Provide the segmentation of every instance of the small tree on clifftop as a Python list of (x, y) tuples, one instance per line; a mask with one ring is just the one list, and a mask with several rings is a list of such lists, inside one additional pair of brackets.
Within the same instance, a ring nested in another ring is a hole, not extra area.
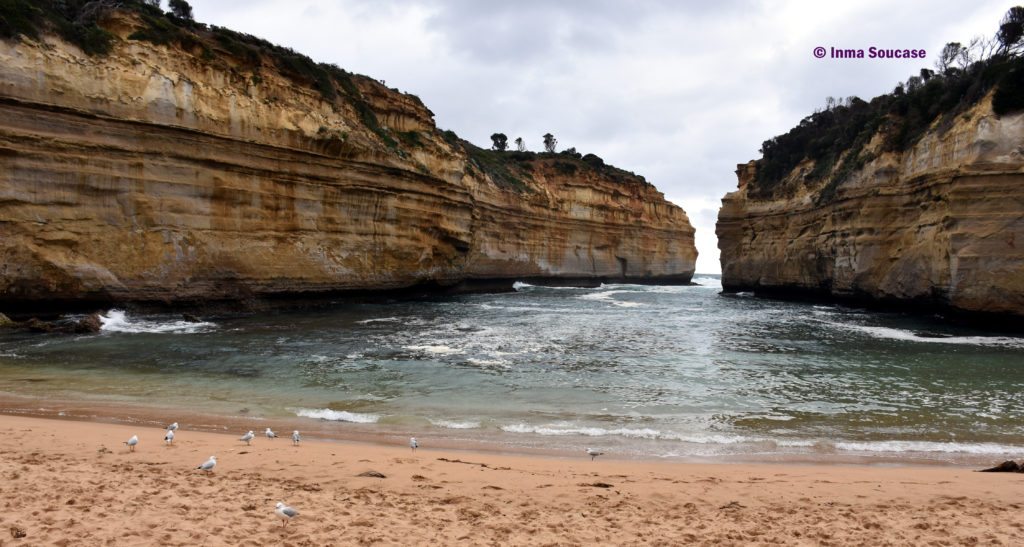
[(554, 153), (556, 149), (557, 144), (557, 140), (552, 134), (548, 133), (543, 136), (543, 140), (545, 151), (549, 153)]
[(516, 146), (518, 152), (525, 152), (526, 150), (525, 144), (524, 140), (520, 137), (517, 137), (514, 142), (515, 142)]
[(502, 133), (496, 133), (491, 135), (492, 145), (492, 149), (500, 151), (506, 151), (508, 144), (508, 140), (506, 135)]
[(1000, 23), (1000, 27), (996, 35), (1000, 45), (998, 53), (1002, 54), (1012, 54), (1018, 52), (1021, 46), (1021, 41), (1024, 36), (1024, 7), (1018, 6), (1010, 8)]
[(944, 74), (959, 61), (965, 58), (967, 54), (967, 48), (963, 47), (961, 43), (957, 42), (951, 42), (946, 44), (940, 53), (935, 65), (937, 70), (940, 74)]
[(168, 5), (172, 14), (181, 19), (193, 20), (192, 6), (185, 0), (170, 0)]

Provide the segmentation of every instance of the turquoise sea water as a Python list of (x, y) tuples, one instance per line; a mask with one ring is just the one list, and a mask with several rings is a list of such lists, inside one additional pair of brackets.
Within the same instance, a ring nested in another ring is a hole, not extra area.
[(317, 420), (318, 427), (439, 437), (506, 448), (579, 450), (585, 445), (646, 457), (728, 458), (734, 456), (773, 458), (795, 455), (990, 460), (1019, 455), (1024, 446), (1024, 338), (967, 330), (934, 318), (721, 294), (717, 277), (698, 275), (699, 286), (606, 285), (595, 289), (549, 288), (518, 284), (515, 292), (369, 304), (340, 304), (330, 309), (215, 318), (192, 324), (172, 315), (142, 316), (109, 311), (102, 334), (89, 336), (0, 334), (0, 391), (19, 396), (188, 408), (197, 413), (268, 420)]

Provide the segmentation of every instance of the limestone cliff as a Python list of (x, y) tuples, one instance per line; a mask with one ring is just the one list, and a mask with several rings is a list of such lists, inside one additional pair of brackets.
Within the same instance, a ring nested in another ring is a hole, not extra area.
[(479, 150), (436, 128), (432, 114), (416, 97), (390, 89), (374, 80), (321, 65), (261, 41), (202, 25), (165, 44), (137, 13), (114, 9), (102, 13), (97, 24), (114, 36), (109, 53), (91, 56), (54, 35), (0, 41), (0, 306), (8, 309), (48, 302), (188, 302), (357, 290), (398, 289), (426, 285), (449, 287), (527, 278), (579, 282), (609, 280), (689, 282), (696, 259), (693, 230), (684, 212), (640, 177), (608, 167), (594, 168), (574, 157), (544, 154), (520, 155), (516, 162)]
[(830, 184), (806, 183), (816, 164), (805, 160), (790, 172), (772, 193), (753, 188), (759, 165), (756, 161), (738, 166), (739, 189), (723, 197), (717, 228), (725, 289), (733, 291), (753, 290), (771, 294), (795, 293), (911, 304), (973, 312), (992, 312), (1024, 316), (1024, 114), (994, 115), (991, 92), (965, 111), (937, 119), (916, 143), (904, 150), (886, 150), (884, 123), (871, 135), (859, 165)]

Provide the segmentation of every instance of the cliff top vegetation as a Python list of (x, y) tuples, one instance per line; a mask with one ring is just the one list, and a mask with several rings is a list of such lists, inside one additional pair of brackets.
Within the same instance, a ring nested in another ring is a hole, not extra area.
[[(351, 104), (363, 125), (375, 134), (386, 148), (405, 156), (408, 150), (423, 145), (424, 141), (417, 132), (395, 132), (382, 125), (375, 110), (357, 86), (358, 79), (370, 78), (348, 72), (336, 65), (316, 62), (305, 55), (255, 36), (195, 21), (187, 0), (170, 0), (167, 12), (161, 9), (159, 0), (0, 0), (0, 39), (40, 39), (47, 33), (55, 34), (91, 56), (104, 56), (112, 51), (119, 38), (103, 27), (104, 20), (116, 11), (133, 15), (139, 23), (138, 28), (127, 37), (129, 41), (144, 41), (163, 46), (174, 47), (207, 62), (220, 64), (229, 71), (252, 73), (252, 83), (259, 85), (262, 71), (276, 70), (297, 85), (316, 90), (326, 101), (345, 100)], [(487, 175), (496, 185), (515, 191), (526, 191), (533, 176), (533, 161), (551, 162), (558, 174), (571, 175), (591, 170), (618, 182), (648, 184), (643, 177), (607, 164), (594, 154), (578, 154), (574, 148), (556, 153), (557, 141), (550, 133), (544, 136), (545, 153), (527, 152), (521, 138), (516, 140), (517, 151), (507, 151), (507, 138), (502, 134), (494, 134), (495, 148), (490, 150), (478, 147), (445, 130), (440, 136), (452, 146), (464, 151), (472, 167)], [(406, 95), (422, 106), (418, 96)], [(499, 150), (498, 141), (504, 144)]]
[(913, 146), (935, 122), (951, 126), (956, 117), (974, 105), (994, 89), (993, 106), (996, 115), (1003, 115), (1024, 109), (1024, 59), (1019, 55), (1024, 47), (1024, 7), (1013, 7), (1007, 13), (992, 38), (975, 38), (967, 46), (952, 41), (943, 48), (933, 70), (923, 67), (920, 73), (897, 85), (892, 92), (865, 101), (857, 97), (842, 99), (827, 98), (825, 107), (808, 116), (789, 132), (764, 141), (760, 151), (763, 157), (756, 162), (756, 175), (747, 192), (754, 198), (777, 197), (783, 180), (801, 163), (810, 159), (814, 165), (803, 181), (809, 186), (824, 185), (818, 196), (819, 202), (834, 199), (836, 188), (850, 175), (875, 157), (864, 148), (879, 131), (884, 137), (882, 152), (906, 150)]

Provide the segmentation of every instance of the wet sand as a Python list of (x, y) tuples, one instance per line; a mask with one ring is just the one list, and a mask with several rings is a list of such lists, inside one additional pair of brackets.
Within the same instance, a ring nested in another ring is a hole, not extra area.
[[(259, 435), (250, 447), (232, 435), (192, 431), (183, 422), (173, 446), (165, 446), (159, 428), (0, 415), (0, 490), (5, 508), (0, 514), (0, 545), (235, 545), (470, 544), (477, 545), (688, 544), (907, 545), (1021, 544), (1024, 540), (1024, 503), (1018, 498), (1024, 474), (989, 474), (956, 467), (664, 463), (630, 460), (518, 456), (430, 448), (429, 439), (414, 454), (408, 447), (308, 439), (295, 448), (287, 438), (269, 440)], [(272, 512), (278, 500), (294, 506), (302, 514), (285, 527)], [(212, 455), (218, 455), (219, 465), (209, 477), (194, 468)], [(141, 440), (134, 453), (122, 443), (135, 433)], [(382, 473), (386, 478), (359, 477), (368, 470)]]

